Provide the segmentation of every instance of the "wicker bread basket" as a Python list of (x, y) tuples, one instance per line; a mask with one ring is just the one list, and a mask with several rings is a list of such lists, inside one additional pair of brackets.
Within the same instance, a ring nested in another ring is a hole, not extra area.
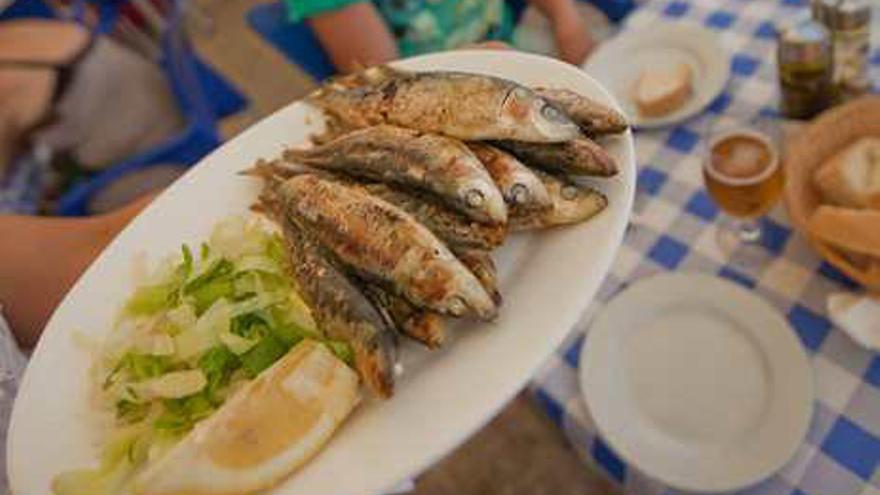
[(880, 263), (875, 259), (844, 251), (814, 237), (806, 228), (808, 219), (823, 201), (813, 184), (814, 172), (836, 153), (859, 138), (867, 136), (880, 136), (880, 96), (867, 96), (827, 111), (810, 123), (788, 141), (785, 162), (786, 183), (785, 200), (791, 220), (798, 231), (805, 236), (824, 259), (852, 279), (872, 290), (880, 290)]

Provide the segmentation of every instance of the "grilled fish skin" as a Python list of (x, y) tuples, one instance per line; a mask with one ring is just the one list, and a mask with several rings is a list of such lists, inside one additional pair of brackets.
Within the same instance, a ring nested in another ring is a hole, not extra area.
[(382, 199), (404, 210), (425, 226), (451, 247), (464, 247), (490, 250), (496, 248), (502, 244), (506, 238), (508, 229), (506, 224), (491, 225), (477, 222), (471, 220), (424, 195), (401, 190), (381, 183), (370, 183), (361, 186), (365, 191), (374, 196)]
[(442, 316), (435, 312), (417, 308), (404, 299), (387, 291), (383, 288), (373, 284), (364, 283), (364, 292), (383, 313), (387, 321), (402, 334), (419, 342), (431, 349), (435, 349), (441, 347), (445, 340), (445, 324)]
[(324, 115), (324, 129), (320, 132), (314, 133), (309, 136), (309, 141), (316, 146), (328, 143), (344, 135), (352, 132), (358, 129), (347, 125), (337, 118), (331, 115)]
[(397, 344), (395, 335), (374, 306), (357, 287), (330, 259), (319, 244), (308, 233), (289, 216), (284, 214), (280, 199), (270, 191), (264, 191), (258, 204), (259, 209), (266, 213), (281, 227), (291, 260), (292, 273), (301, 294), (308, 304), (319, 327), (328, 337), (349, 342), (354, 351), (355, 366), (368, 388), (378, 396), (388, 398), (394, 394), (394, 366), (397, 355)]
[(618, 167), (613, 157), (596, 143), (584, 136), (570, 141), (559, 143), (529, 143), (514, 141), (502, 141), (495, 143), (500, 147), (508, 151), (531, 167), (537, 167), (548, 171), (580, 176), (592, 176), (609, 177), (618, 174)]
[(496, 305), (500, 306), (504, 302), (498, 286), (498, 279), (497, 268), (492, 257), (490, 252), (484, 250), (474, 249), (454, 249), (454, 253), (469, 270), (475, 275), (492, 298)]
[(472, 142), (467, 145), (477, 158), (481, 161), (500, 190), (505, 201), (510, 207), (515, 207), (525, 210), (539, 210), (548, 208), (552, 205), (549, 194), (541, 181), (531, 170), (510, 154), (490, 145), (483, 143)]
[(285, 213), (293, 217), (314, 235), (316, 239), (342, 262), (365, 279), (386, 284), (415, 305), (455, 316), (472, 315), (489, 321), (497, 315), (497, 308), (474, 275), (465, 267), (433, 233), (402, 210), (384, 201), (357, 189), (310, 174), (302, 174), (287, 180), (275, 188), (282, 199)]
[(551, 103), (557, 106), (565, 113), (587, 134), (593, 136), (622, 133), (628, 129), (629, 125), (625, 117), (615, 110), (590, 98), (581, 95), (571, 90), (561, 89), (535, 88), (536, 93)]
[(607, 207), (608, 201), (603, 194), (589, 187), (577, 184), (567, 179), (538, 171), (536, 171), (548, 190), (553, 201), (554, 207), (548, 211), (535, 213), (527, 212), (523, 213), (512, 212), (510, 225), (512, 230), (517, 231), (546, 228), (561, 225), (583, 222), (595, 216)]
[(380, 125), (352, 132), (322, 145), (306, 149), (287, 149), (283, 155), (284, 160), (359, 177), (395, 183), (432, 193), (455, 209), (478, 221), (490, 223), (505, 223), (507, 212), (503, 196), (482, 164), (460, 141), (443, 136), (385, 125)]
[(425, 72), (373, 69), (374, 76), (369, 75), (369, 68), (361, 78), (353, 77), (345, 81), (331, 82), (309, 95), (307, 101), (351, 126), (364, 127), (385, 123), (427, 132), (439, 133), (465, 140), (509, 139), (533, 142), (560, 142), (576, 138), (580, 132), (576, 124), (560, 110), (526, 87), (505, 79), (471, 73), (436, 71)]
[(492, 225), (474, 221), (457, 212), (446, 207), (430, 196), (413, 190), (406, 190), (383, 183), (377, 182), (360, 181), (345, 175), (326, 172), (277, 160), (269, 162), (259, 160), (255, 166), (244, 174), (260, 176), (271, 175), (283, 178), (288, 178), (305, 173), (315, 173), (332, 180), (361, 190), (396, 206), (408, 213), (425, 226), (450, 247), (469, 248), (487, 250), (493, 250), (503, 243), (507, 234), (507, 225)]

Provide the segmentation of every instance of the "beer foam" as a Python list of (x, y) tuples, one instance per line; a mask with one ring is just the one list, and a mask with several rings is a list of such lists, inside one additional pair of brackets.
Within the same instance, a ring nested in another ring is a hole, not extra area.
[(739, 134), (726, 137), (714, 145), (712, 151), (712, 164), (717, 173), (731, 178), (742, 179), (759, 175), (767, 169), (772, 163), (771, 151), (764, 142), (751, 136)]

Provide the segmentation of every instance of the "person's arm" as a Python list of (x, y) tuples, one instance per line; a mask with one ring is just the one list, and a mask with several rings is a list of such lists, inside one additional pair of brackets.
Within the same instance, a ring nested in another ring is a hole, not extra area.
[(575, 4), (576, 0), (527, 0), (544, 14), (550, 21), (553, 29), (557, 47), (561, 58), (570, 63), (578, 65), (584, 61), (595, 45), (586, 25), (577, 9)]
[(308, 22), (320, 42), (336, 68), (344, 73), (362, 67), (386, 62), (396, 59), (399, 55), (395, 40), (376, 8), (369, 2), (360, 2), (309, 18)]
[(32, 347), (37, 341), (51, 314), (72, 285), (103, 249), (136, 214), (153, 198), (150, 194), (110, 214), (87, 218), (55, 218), (9, 215), (0, 215), (0, 277), (0, 302), (3, 306), (3, 313), (20, 345), (26, 348)]

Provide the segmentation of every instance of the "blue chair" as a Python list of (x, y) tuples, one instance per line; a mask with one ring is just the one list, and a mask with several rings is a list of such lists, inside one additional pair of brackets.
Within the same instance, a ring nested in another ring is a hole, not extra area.
[[(158, 164), (171, 163), (190, 166), (217, 147), (222, 141), (217, 128), (217, 119), (240, 111), (248, 103), (236, 89), (196, 56), (182, 33), (182, 9), (186, 0), (175, 0), (172, 14), (168, 21), (168, 28), (161, 38), (162, 57), (161, 65), (186, 122), (186, 126), (163, 143), (149, 150), (112, 165), (104, 171), (73, 186), (59, 200), (58, 212), (63, 215), (83, 215), (88, 213), (88, 206), (93, 196), (100, 190), (128, 173)], [(53, 18), (55, 13), (41, 0), (18, 0), (0, 16), (0, 20), (27, 17)], [(89, 0), (97, 7), (99, 22), (95, 28), (96, 32), (108, 32), (117, 18), (120, 6), (127, 0)], [(80, 0), (74, 4), (74, 20), (81, 20), (85, 7), (86, 0)]]
[(161, 39), (162, 57), (161, 66), (166, 75), (176, 100), (187, 122), (186, 127), (163, 143), (149, 150), (118, 163), (86, 181), (74, 186), (59, 199), (59, 213), (63, 215), (87, 215), (90, 200), (97, 192), (126, 174), (155, 165), (173, 163), (189, 166), (194, 164), (223, 142), (217, 129), (217, 116), (219, 108), (211, 103), (207, 96), (207, 89), (212, 88), (211, 84), (203, 84), (203, 78), (209, 69), (198, 61), (181, 29), (182, 15), (182, 0), (177, 0), (166, 30)]
[(298, 65), (315, 80), (321, 81), (333, 75), (336, 71), (310, 27), (304, 22), (291, 23), (287, 19), (286, 8), (282, 2), (276, 2), (259, 5), (250, 10), (247, 16), (248, 22), (252, 29), (260, 34), (290, 60)]
[[(256, 6), (247, 14), (248, 24), (290, 60), (298, 65), (315, 80), (321, 81), (335, 74), (335, 69), (308, 24), (304, 22), (291, 23), (287, 19), (286, 9), (282, 2), (275, 2)], [(614, 23), (618, 23), (636, 7), (635, 0), (579, 0), (591, 3), (599, 9)], [(506, 0), (510, 6), (515, 19), (519, 18), (527, 5), (525, 0)]]

